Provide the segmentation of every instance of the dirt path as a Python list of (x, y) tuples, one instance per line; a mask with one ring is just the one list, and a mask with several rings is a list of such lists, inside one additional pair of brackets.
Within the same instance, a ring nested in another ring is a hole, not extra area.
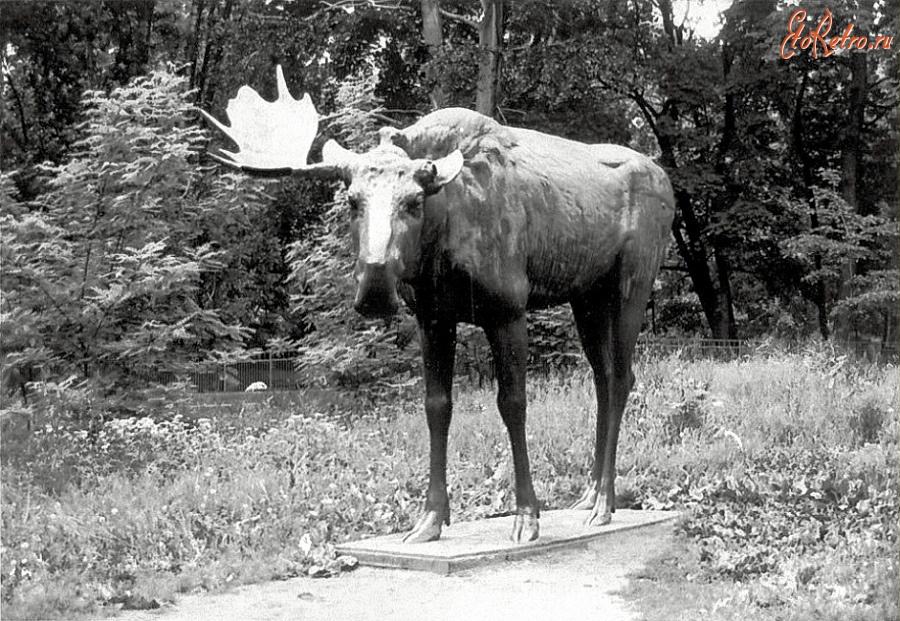
[(130, 611), (116, 617), (122, 621), (202, 621), (357, 620), (398, 621), (426, 619), (430, 621), (477, 619), (491, 621), (591, 618), (618, 621), (637, 619), (637, 615), (616, 593), (628, 583), (627, 575), (641, 568), (668, 544), (673, 529), (670, 522), (615, 534), (594, 542), (583, 548), (556, 552), (512, 562), (506, 562), (445, 576), (413, 571), (361, 568), (333, 579), (299, 578), (281, 582), (244, 586), (223, 594), (186, 596), (175, 605), (154, 611)]

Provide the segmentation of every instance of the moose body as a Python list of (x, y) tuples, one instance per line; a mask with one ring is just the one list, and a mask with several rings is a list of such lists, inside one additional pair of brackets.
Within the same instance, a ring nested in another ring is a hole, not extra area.
[[(594, 466), (585, 493), (573, 508), (589, 510), (587, 523), (608, 524), (613, 510), (616, 448), (622, 415), (633, 382), (632, 355), (654, 281), (667, 246), (674, 210), (672, 190), (666, 174), (648, 158), (621, 146), (583, 144), (529, 130), (506, 127), (485, 116), (463, 109), (444, 109), (428, 115), (404, 130), (382, 129), (380, 146), (365, 154), (350, 153), (332, 141), (323, 148), (323, 164), (309, 167), (342, 177), (348, 187), (352, 235), (358, 251), (356, 309), (366, 316), (390, 316), (398, 310), (400, 296), (411, 306), (419, 324), (424, 364), (425, 408), (430, 437), (430, 478), (423, 516), (405, 538), (412, 543), (437, 539), (451, 516), (446, 481), (446, 450), (452, 410), (452, 389), (457, 322), (470, 322), (483, 328), (492, 349), (498, 381), (497, 405), (510, 437), (515, 473), (516, 512), (511, 539), (520, 543), (535, 540), (539, 533), (539, 504), (532, 486), (525, 431), (526, 411), (527, 311), (570, 302), (584, 351), (593, 370), (598, 404)], [(230, 156), (226, 162), (259, 173), (252, 161)], [(281, 97), (289, 96), (279, 69)]]

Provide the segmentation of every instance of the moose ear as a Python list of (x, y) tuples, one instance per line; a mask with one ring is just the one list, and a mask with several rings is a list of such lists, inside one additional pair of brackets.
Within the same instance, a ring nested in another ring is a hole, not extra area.
[(339, 171), (340, 175), (346, 179), (349, 171), (358, 159), (359, 155), (339, 145), (334, 139), (327, 141), (323, 147), (322, 154), (323, 164), (333, 167)]
[(392, 127), (386, 126), (379, 129), (380, 144), (384, 145), (387, 144), (397, 146), (404, 150), (408, 150), (409, 143), (408, 139), (402, 131)]
[(453, 180), (461, 171), (464, 163), (463, 154), (457, 149), (448, 155), (437, 160), (426, 162), (423, 167), (416, 176), (418, 181), (429, 195), (437, 192), (445, 185)]

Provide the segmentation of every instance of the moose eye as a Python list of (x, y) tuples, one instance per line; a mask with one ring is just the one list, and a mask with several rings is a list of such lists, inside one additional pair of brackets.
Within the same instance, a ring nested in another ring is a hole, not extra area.
[(423, 197), (419, 196), (411, 199), (405, 202), (404, 207), (404, 211), (408, 214), (415, 217), (420, 217), (422, 214), (424, 201)]
[(358, 217), (360, 210), (360, 200), (356, 197), (348, 197), (348, 205), (351, 217), (354, 218)]

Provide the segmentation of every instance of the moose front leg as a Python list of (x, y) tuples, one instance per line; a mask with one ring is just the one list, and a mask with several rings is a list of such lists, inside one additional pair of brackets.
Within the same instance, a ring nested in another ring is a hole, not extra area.
[(491, 346), (498, 380), (498, 408), (509, 434), (513, 456), (515, 475), (515, 486), (517, 510), (511, 538), (515, 543), (524, 543), (538, 539), (539, 533), (539, 506), (533, 488), (526, 439), (526, 391), (525, 387), (527, 354), (527, 325), (524, 314), (509, 322), (487, 326), (485, 331)]
[(426, 395), (425, 407), (430, 439), (430, 475), (424, 513), (415, 526), (404, 538), (404, 542), (417, 543), (440, 539), (442, 524), (450, 525), (450, 514), (446, 480), (447, 452), (448, 435), (452, 412), (452, 384), (456, 339), (456, 323), (449, 321), (421, 321), (420, 326)]

